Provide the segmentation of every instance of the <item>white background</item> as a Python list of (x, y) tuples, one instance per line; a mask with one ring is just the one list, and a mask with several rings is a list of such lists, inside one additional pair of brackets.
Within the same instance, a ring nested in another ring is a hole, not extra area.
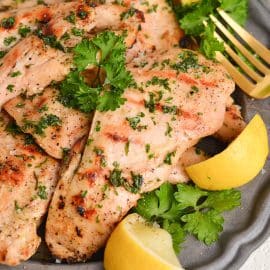
[(241, 270), (270, 270), (270, 236), (263, 245), (253, 252), (245, 263), (240, 269)]

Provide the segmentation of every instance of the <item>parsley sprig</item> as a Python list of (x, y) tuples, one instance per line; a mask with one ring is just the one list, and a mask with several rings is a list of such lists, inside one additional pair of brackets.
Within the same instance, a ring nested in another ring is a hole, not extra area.
[[(132, 77), (129, 71), (126, 70), (125, 63), (125, 54), (126, 48), (124, 42), (124, 35), (116, 35), (114, 32), (106, 31), (99, 34), (91, 40), (87, 39), (83, 39), (74, 49), (74, 60), (75, 70), (69, 73), (68, 75), (61, 85), (60, 89), (61, 95), (60, 99), (64, 105), (76, 108), (84, 112), (90, 112), (94, 110), (105, 111), (111, 110), (113, 111), (120, 107), (125, 101), (122, 95), (127, 87), (130, 86), (133, 81)], [(83, 71), (95, 67), (98, 69), (96, 78), (93, 86), (87, 84), (83, 75)], [(106, 75), (105, 79), (101, 77), (104, 71)]]
[(160, 226), (168, 231), (172, 235), (174, 250), (179, 253), (180, 245), (185, 239), (187, 233), (193, 235), (199, 240), (209, 245), (216, 241), (223, 229), (224, 220), (222, 216), (222, 212), (230, 210), (240, 205), (241, 193), (237, 190), (211, 191), (202, 190), (195, 186), (187, 184), (178, 184), (176, 187), (169, 183), (165, 183), (158, 189), (149, 193), (147, 193), (139, 200), (135, 211), (146, 219), (151, 222), (157, 222)]
[[(224, 48), (223, 43), (219, 42), (214, 36), (215, 27), (210, 20), (209, 15), (212, 14), (217, 15), (216, 9), (219, 7), (224, 10), (237, 22), (243, 26), (247, 19), (248, 7), (248, 0), (202, 0), (190, 5), (183, 6), (177, 2), (170, 0), (170, 2), (179, 20), (180, 26), (184, 30), (186, 35), (191, 36), (199, 41), (200, 47), (200, 51), (207, 57), (211, 59), (215, 58), (215, 52), (218, 51), (224, 52)], [(203, 23), (206, 22), (207, 26)]]

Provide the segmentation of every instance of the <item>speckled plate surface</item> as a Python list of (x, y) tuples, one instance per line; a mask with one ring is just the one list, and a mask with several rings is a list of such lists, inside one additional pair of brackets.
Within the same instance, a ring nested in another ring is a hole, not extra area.
[[(270, 161), (268, 157), (268, 160), (263, 171), (256, 177), (256, 180), (242, 187), (242, 206), (234, 211), (225, 214), (225, 227), (219, 241), (215, 244), (209, 247), (202, 244), (191, 237), (185, 242), (184, 247), (180, 255), (181, 264), (187, 269), (192, 270), (238, 270), (253, 250), (257, 248), (270, 234)], [(43, 243), (31, 260), (16, 267), (0, 266), (0, 270), (7, 269), (42, 270), (103, 270), (101, 259), (102, 259), (102, 254), (96, 256), (93, 261), (87, 263), (74, 265), (56, 264)], [(250, 2), (250, 18), (247, 27), (252, 34), (269, 46), (270, 46), (270, 0), (264, 0), (258, 1), (254, 0)], [(268, 134), (270, 134), (270, 98), (263, 100), (253, 100), (238, 91), (236, 94), (238, 101), (242, 106), (244, 118), (248, 121), (253, 117), (255, 113), (259, 113), (263, 118), (268, 127)]]

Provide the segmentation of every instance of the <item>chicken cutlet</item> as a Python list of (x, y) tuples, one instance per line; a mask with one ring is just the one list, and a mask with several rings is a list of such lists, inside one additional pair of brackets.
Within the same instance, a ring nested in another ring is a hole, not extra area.
[[(53, 81), (62, 81), (69, 71), (72, 66), (72, 53), (65, 52), (65, 49), (58, 39), (63, 35), (74, 28), (74, 24), (65, 18), (62, 13), (58, 16), (52, 17), (50, 21), (41, 26), (37, 35), (31, 35), (23, 39), (13, 47), (9, 51), (3, 58), (0, 63), (0, 107), (6, 102), (24, 92), (28, 95), (32, 95), (40, 92)], [(85, 31), (101, 31), (107, 29), (122, 31), (127, 30), (127, 35), (125, 39), (127, 47), (131, 46), (134, 42), (138, 29), (138, 25), (142, 19), (140, 16), (133, 16), (122, 22), (120, 15), (127, 11), (127, 8), (119, 5), (109, 4), (106, 4), (91, 8), (86, 5), (78, 5), (83, 7), (82, 11), (85, 16), (78, 21), (79, 27), (84, 27)], [(62, 42), (72, 43), (73, 47), (80, 40), (75, 34), (74, 36)], [(76, 12), (72, 8), (69, 12)], [(74, 6), (78, 6), (77, 1)]]
[[(160, 53), (155, 53), (147, 56), (147, 62), (144, 67), (138, 68), (140, 61), (146, 61), (145, 57), (135, 59), (128, 67), (136, 81), (137, 87), (127, 89), (124, 96), (127, 100), (125, 104), (115, 111), (103, 112), (96, 112), (93, 121), (88, 140), (82, 159), (75, 173), (69, 176), (68, 184), (61, 178), (55, 191), (49, 212), (46, 227), (46, 242), (51, 252), (57, 257), (72, 262), (84, 261), (104, 245), (114, 227), (136, 203), (142, 193), (150, 191), (158, 187), (167, 180), (171, 171), (171, 167), (175, 165), (183, 153), (201, 138), (214, 133), (221, 127), (223, 121), (227, 99), (234, 89), (234, 83), (220, 64), (207, 60), (203, 56), (188, 50), (171, 49)], [(97, 124), (100, 128), (96, 129)]]
[(4, 109), (16, 120), (16, 122), (25, 133), (32, 134), (39, 146), (51, 156), (58, 159), (62, 159), (63, 157), (81, 137), (87, 136), (90, 128), (90, 124), (91, 116), (74, 109), (66, 107), (59, 101), (59, 90), (52, 88), (46, 88), (42, 93), (28, 98), (22, 95), (13, 99), (4, 105)]
[(10, 265), (16, 265), (29, 258), (36, 252), (41, 240), (37, 233), (37, 229), (47, 211), (58, 177), (59, 164), (37, 147), (29, 137), (22, 134), (6, 114), (3, 112), (0, 113), (0, 145), (1, 149), (0, 156), (0, 248), (0, 263)]

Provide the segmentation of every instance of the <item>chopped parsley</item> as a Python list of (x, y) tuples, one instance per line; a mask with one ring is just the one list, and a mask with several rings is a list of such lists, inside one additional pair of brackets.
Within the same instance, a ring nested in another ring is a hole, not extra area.
[(76, 17), (75, 12), (71, 11), (69, 15), (64, 18), (65, 20), (72, 24), (75, 24), (76, 22)]
[(9, 36), (11, 37), (6, 37), (3, 42), (5, 46), (9, 46), (10, 45), (17, 40), (17, 38), (13, 36)]
[(7, 125), (5, 129), (5, 131), (6, 131), (12, 135), (13, 136), (15, 136), (19, 134), (22, 134), (22, 132), (20, 128), (16, 123), (15, 121), (10, 121)]
[(154, 111), (155, 113), (156, 103), (155, 98), (155, 94), (152, 92), (150, 92), (149, 95), (149, 100), (147, 101), (145, 101), (145, 107), (148, 108), (149, 112), (153, 113)]
[(75, 28), (75, 27), (71, 29), (71, 33), (75, 36), (80, 36), (80, 37), (84, 35), (84, 30), (83, 29)]
[(77, 16), (81, 19), (83, 20), (87, 18), (88, 14), (89, 13), (85, 10), (81, 9), (77, 12)]
[(2, 27), (6, 29), (10, 29), (14, 26), (15, 22), (15, 17), (7, 17), (9, 18), (4, 18), (2, 19), (0, 24), (1, 26)]
[(178, 55), (179, 61), (171, 65), (171, 67), (179, 72), (182, 72), (187, 73), (189, 69), (193, 68), (197, 68), (199, 67), (198, 60), (198, 55), (195, 53), (189, 50), (184, 50)]
[(31, 32), (31, 28), (27, 26), (23, 25), (20, 25), (18, 32), (20, 35), (20, 36), (24, 38), (25, 37)]
[(120, 14), (120, 18), (121, 20), (125, 20), (129, 18), (134, 16), (136, 13), (136, 9), (133, 7), (130, 8), (130, 9)]
[(16, 77), (21, 75), (21, 72), (19, 71), (15, 71), (11, 73), (10, 72), (10, 77)]
[(127, 117), (126, 119), (129, 123), (130, 127), (135, 130), (142, 131), (143, 129), (147, 129), (147, 126), (145, 125), (139, 125), (140, 121), (141, 123), (141, 118), (142, 118), (146, 115), (142, 112), (137, 115), (138, 116), (132, 117)]
[(151, 6), (146, 10), (146, 13), (152, 13), (157, 12), (158, 4), (155, 4)]
[(65, 50), (61, 43), (58, 41), (56, 36), (54, 35), (44, 35), (42, 29), (38, 29), (33, 33), (36, 35), (41, 39), (42, 39), (45, 44), (53, 48), (63, 51), (65, 51)]
[(38, 109), (39, 114), (40, 113), (48, 111), (48, 109), (49, 109), (47, 105), (46, 104), (44, 105)]
[(199, 92), (199, 88), (195, 86), (191, 86), (191, 91), (189, 93), (190, 95), (194, 95), (194, 94)]
[(125, 155), (127, 156), (129, 152), (130, 141), (127, 141), (125, 145), (124, 151), (125, 149)]
[(71, 149), (69, 148), (62, 148), (62, 159), (64, 164), (66, 165), (69, 159), (69, 157)]
[(9, 84), (7, 87), (7, 89), (9, 92), (13, 92), (14, 88), (14, 85), (13, 84)]
[(19, 212), (23, 210), (23, 207), (20, 207), (17, 201), (15, 199), (14, 203), (14, 207), (16, 212)]
[(165, 134), (165, 136), (172, 137), (171, 133), (173, 130), (169, 123), (167, 121), (167, 128)]
[(48, 195), (46, 191), (46, 186), (42, 185), (38, 185), (38, 190), (37, 195), (40, 199), (45, 200), (49, 199), (48, 198)]
[(61, 120), (59, 117), (53, 114), (49, 114), (45, 116), (40, 117), (42, 118), (37, 122), (25, 119), (23, 120), (24, 124), (22, 128), (24, 130), (31, 129), (29, 128), (33, 129), (35, 134), (43, 136), (44, 134), (44, 129), (48, 128), (50, 126), (54, 127), (61, 126), (62, 121)]
[(171, 161), (172, 157), (174, 157), (176, 153), (176, 151), (174, 151), (169, 153), (165, 156), (164, 162), (165, 164), (172, 165), (172, 159)]
[(167, 114), (177, 115), (178, 114), (178, 110), (177, 106), (174, 105), (172, 106), (163, 105), (162, 107), (162, 111)]
[(161, 79), (156, 76), (155, 75), (152, 79), (146, 82), (146, 87), (150, 86), (151, 85), (155, 85), (155, 86), (157, 85), (162, 87), (167, 90), (171, 91), (170, 86), (169, 88), (169, 83), (168, 78), (162, 79)]
[(143, 183), (143, 179), (142, 175), (138, 174), (135, 174), (135, 173), (131, 171), (130, 175), (131, 173), (132, 184), (129, 183), (128, 180), (123, 177), (122, 176), (122, 170), (119, 169), (119, 165), (117, 163), (115, 167), (111, 172), (109, 178), (110, 183), (115, 187), (119, 187), (122, 186), (128, 191), (132, 193), (139, 193), (140, 190)]
[(81, 192), (81, 197), (84, 198), (85, 198), (88, 192), (89, 191), (85, 190)]
[(5, 51), (0, 51), (0, 59), (1, 59), (5, 56), (7, 52)]
[(101, 122), (99, 121), (96, 122), (95, 131), (98, 132), (101, 130)]

